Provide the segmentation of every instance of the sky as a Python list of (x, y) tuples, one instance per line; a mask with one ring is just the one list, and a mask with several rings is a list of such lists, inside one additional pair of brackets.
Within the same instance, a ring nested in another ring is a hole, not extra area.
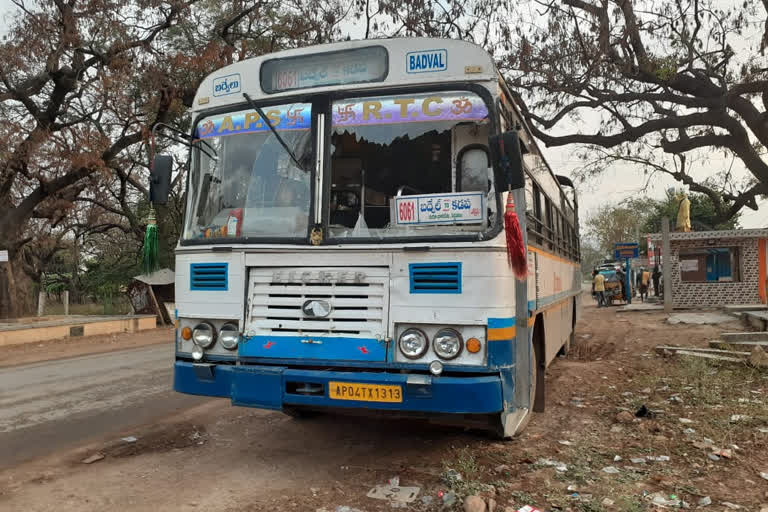
[[(615, 165), (599, 178), (592, 178), (587, 183), (578, 183), (581, 222), (603, 205), (618, 202), (629, 197), (637, 197), (662, 198), (669, 187), (681, 187), (669, 176), (656, 174), (650, 182), (646, 191), (642, 190), (647, 179), (642, 172), (629, 165)], [(577, 146), (569, 146), (548, 148), (541, 143), (539, 145), (546, 159), (556, 174), (572, 176), (574, 171), (582, 164), (574, 154)], [(748, 208), (743, 209), (740, 225), (745, 228), (757, 228), (768, 227), (768, 200), (763, 200), (758, 211), (754, 211)], [(721, 153), (710, 153), (706, 166), (700, 166), (692, 171), (693, 175), (700, 180), (709, 174), (723, 169), (731, 164), (730, 158), (726, 160)], [(0, 0), (0, 36), (5, 34), (8, 21), (8, 15), (16, 9), (9, 0)], [(362, 36), (363, 32), (360, 26), (351, 23), (343, 29), (350, 33), (353, 38)], [(748, 173), (738, 161), (734, 168), (734, 177), (747, 177)], [(574, 125), (563, 122), (560, 127), (565, 131), (573, 130)]]

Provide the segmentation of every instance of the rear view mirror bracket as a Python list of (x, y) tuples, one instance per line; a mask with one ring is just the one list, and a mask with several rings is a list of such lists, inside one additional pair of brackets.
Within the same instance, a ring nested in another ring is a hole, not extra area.
[(499, 190), (516, 189), (525, 187), (525, 179), (522, 158), (522, 154), (519, 137), (516, 131), (508, 131), (500, 134), (489, 137), (489, 145), (497, 181), (499, 185)]
[(150, 174), (149, 201), (154, 204), (167, 204), (170, 191), (171, 176), (173, 161), (172, 156), (160, 154), (154, 157)]

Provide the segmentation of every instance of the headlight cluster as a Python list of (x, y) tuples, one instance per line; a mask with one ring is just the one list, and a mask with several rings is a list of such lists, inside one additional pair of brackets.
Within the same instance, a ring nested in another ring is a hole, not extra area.
[(204, 349), (212, 347), (218, 340), (223, 347), (228, 350), (236, 350), (239, 339), (239, 329), (237, 325), (233, 323), (226, 323), (217, 331), (215, 327), (209, 322), (201, 322), (191, 329), (185, 326), (181, 331), (182, 338), (193, 342), (192, 354), (194, 359), (198, 360), (202, 358)]
[[(449, 328), (441, 328), (435, 335), (432, 341), (432, 346), (433, 350), (438, 357), (444, 360), (450, 360), (454, 359), (460, 355), (464, 347), (464, 342), (460, 334), (456, 330)], [(421, 330), (416, 328), (407, 328), (400, 336), (398, 341), (399, 349), (404, 356), (410, 359), (417, 359), (422, 357), (427, 351), (429, 347), (429, 340), (425, 333)]]

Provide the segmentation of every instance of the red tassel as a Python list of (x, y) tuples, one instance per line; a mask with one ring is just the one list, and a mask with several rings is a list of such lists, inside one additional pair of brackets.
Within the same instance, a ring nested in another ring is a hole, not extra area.
[(527, 253), (518, 217), (515, 210), (515, 205), (511, 191), (508, 196), (504, 218), (507, 248), (508, 263), (519, 280), (523, 280), (527, 278), (528, 269), (527, 260)]

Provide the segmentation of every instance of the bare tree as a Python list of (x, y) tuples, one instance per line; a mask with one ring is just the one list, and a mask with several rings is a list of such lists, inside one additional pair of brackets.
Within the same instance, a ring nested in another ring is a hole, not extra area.
[[(768, 194), (768, 165), (765, 160), (768, 143), (768, 63), (764, 54), (768, 40), (766, 3), (753, 0), (730, 3), (726, 9), (719, 0), (535, 0), (528, 5), (537, 20), (517, 20), (505, 43), (509, 50), (500, 63), (519, 93), (524, 115), (535, 135), (549, 147), (579, 144), (585, 174), (597, 174), (617, 163), (635, 165), (648, 173), (666, 173), (695, 191), (708, 195), (722, 220), (730, 219), (745, 206), (757, 210), (756, 197)], [(734, 180), (730, 164), (711, 173), (706, 179), (697, 179), (691, 172), (691, 160), (706, 158), (713, 153), (724, 154), (747, 169), (751, 177), (743, 182)]]

